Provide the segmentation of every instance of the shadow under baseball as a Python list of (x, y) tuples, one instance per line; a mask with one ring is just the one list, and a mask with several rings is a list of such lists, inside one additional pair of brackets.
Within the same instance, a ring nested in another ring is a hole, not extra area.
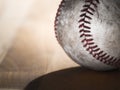
[(120, 90), (120, 72), (117, 70), (115, 71), (101, 72), (89, 70), (84, 68), (76, 67), (77, 68), (72, 68), (58, 71), (45, 75), (34, 80), (27, 85), (24, 90)]

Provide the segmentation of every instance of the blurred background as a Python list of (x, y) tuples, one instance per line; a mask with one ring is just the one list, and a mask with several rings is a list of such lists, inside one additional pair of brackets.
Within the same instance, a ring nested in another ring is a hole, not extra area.
[(4, 90), (8, 89), (10, 90), (17, 89), (21, 89), (25, 87), (28, 83), (36, 78), (44, 75), (48, 73), (60, 70), (67, 68), (79, 66), (71, 60), (64, 52), (63, 50), (58, 43), (55, 37), (54, 30), (54, 22), (57, 9), (61, 1), (62, 0), (0, 0), (0, 90)]

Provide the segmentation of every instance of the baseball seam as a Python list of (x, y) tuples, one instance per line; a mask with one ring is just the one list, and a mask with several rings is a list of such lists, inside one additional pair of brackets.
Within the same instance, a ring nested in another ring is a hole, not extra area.
[(80, 38), (84, 38), (80, 41), (83, 43), (83, 47), (87, 49), (85, 50), (88, 51), (93, 57), (102, 62), (108, 65), (111, 65), (119, 67), (120, 65), (120, 60), (118, 60), (118, 59), (114, 57), (109, 55), (99, 48), (98, 45), (96, 45), (93, 38), (90, 29), (91, 31), (90, 23), (91, 25), (92, 15), (94, 15), (95, 12), (98, 6), (98, 4), (100, 4), (99, 0), (85, 0), (85, 4), (83, 5), (83, 9), (81, 10), (82, 14), (80, 16), (80, 20), (78, 21), (79, 25), (79, 30), (80, 28), (79, 34), (80, 32)]
[[(58, 35), (57, 35), (57, 26), (58, 26), (58, 20), (60, 20), (58, 19), (62, 11), (62, 8), (65, 6), (65, 0), (62, 0), (60, 5), (59, 5), (59, 8), (57, 9), (56, 17), (55, 17), (55, 22), (54, 22), (54, 30), (55, 30), (55, 34), (57, 39), (58, 39)], [(58, 41), (59, 41), (59, 40)]]

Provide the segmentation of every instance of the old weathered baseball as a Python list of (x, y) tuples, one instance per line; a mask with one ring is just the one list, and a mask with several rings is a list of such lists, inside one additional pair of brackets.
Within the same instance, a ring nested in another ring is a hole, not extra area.
[(120, 0), (63, 0), (60, 5), (57, 12), (55, 22), (55, 32), (57, 39), (59, 43), (63, 48), (68, 55), (69, 56), (76, 62), (85, 67), (87, 67), (96, 70), (108, 70), (115, 69), (120, 67)]

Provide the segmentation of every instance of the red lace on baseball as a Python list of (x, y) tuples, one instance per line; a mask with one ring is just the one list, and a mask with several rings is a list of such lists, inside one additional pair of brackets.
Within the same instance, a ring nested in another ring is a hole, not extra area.
[(92, 36), (91, 32), (91, 28), (90, 26), (92, 18), (91, 16), (94, 15), (95, 12), (98, 6), (98, 4), (100, 4), (99, 0), (85, 0), (85, 4), (83, 5), (83, 9), (81, 10), (82, 14), (80, 16), (79, 24), (80, 32), (79, 30), (80, 36), (80, 38), (83, 38), (81, 42), (83, 43), (83, 47), (87, 49), (85, 50), (88, 51), (93, 57), (102, 62), (108, 65), (112, 65), (115, 66), (120, 67), (120, 60), (114, 57), (109, 55), (99, 48), (98, 45), (96, 45)]

